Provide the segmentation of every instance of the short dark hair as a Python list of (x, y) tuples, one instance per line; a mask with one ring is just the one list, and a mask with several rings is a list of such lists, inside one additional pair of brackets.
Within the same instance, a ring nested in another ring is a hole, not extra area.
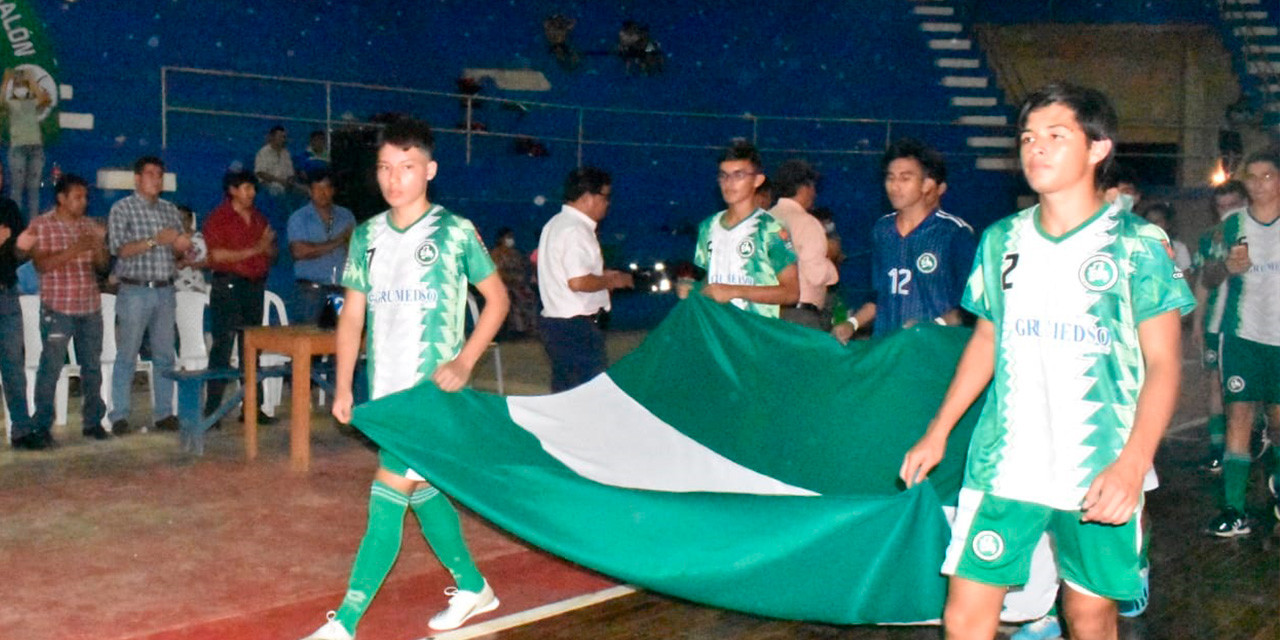
[(188, 206), (184, 204), (174, 204), (178, 210), (183, 216), (184, 218), (188, 217), (194, 220), (195, 218), (195, 211)]
[(890, 164), (896, 160), (906, 158), (916, 160), (921, 166), (925, 177), (933, 180), (939, 185), (947, 183), (947, 169), (944, 157), (937, 150), (914, 138), (902, 138), (892, 142), (886, 150), (882, 158), (882, 173), (887, 173)]
[(819, 172), (807, 161), (800, 159), (791, 159), (782, 163), (775, 172), (773, 178), (777, 196), (783, 198), (794, 197), (801, 186), (815, 186), (820, 177)]
[(1122, 165), (1118, 163), (1114, 163), (1111, 169), (1100, 184), (1100, 187), (1104, 190), (1118, 187), (1122, 184), (1129, 184), (1137, 188), (1138, 184), (1138, 177), (1136, 171), (1127, 165)]
[(64, 173), (58, 180), (55, 185), (55, 196), (68, 193), (72, 188), (78, 186), (83, 188), (88, 192), (88, 182), (82, 177), (73, 173)]
[[(1030, 112), (1055, 104), (1061, 104), (1071, 109), (1090, 143), (1105, 140), (1115, 141), (1118, 129), (1118, 116), (1108, 97), (1099, 90), (1065, 83), (1054, 83), (1041, 88), (1026, 97), (1021, 105), (1018, 120), (1018, 131), (1024, 131)], [(1095, 166), (1095, 186), (1105, 182), (1115, 163), (1116, 149), (1114, 143), (1111, 152)]]
[(1212, 192), (1212, 197), (1215, 199), (1220, 197), (1235, 194), (1248, 201), (1248, 193), (1242, 182), (1235, 179), (1231, 179), (1215, 187)]
[(564, 183), (563, 196), (564, 202), (573, 202), (587, 194), (601, 194), (605, 186), (611, 186), (611, 177), (609, 173), (597, 167), (585, 166), (573, 170), (569, 173)]
[(326, 137), (326, 134), (324, 130), (313, 130), (309, 135), (309, 139), (314, 139), (318, 137)]
[(329, 182), (331, 186), (334, 184), (333, 175), (329, 169), (325, 168), (317, 168), (307, 172), (307, 181), (308, 185), (323, 182)]
[(228, 171), (224, 176), (222, 182), (224, 194), (233, 189), (238, 188), (244, 184), (249, 183), (256, 185), (258, 181), (253, 172), (246, 170)]
[(1172, 224), (1176, 215), (1176, 211), (1173, 205), (1167, 202), (1158, 202), (1148, 206), (1143, 213), (1143, 218), (1148, 218), (1154, 212), (1161, 212), (1169, 223)]
[(1246, 167), (1250, 164), (1261, 162), (1267, 162), (1280, 169), (1280, 148), (1273, 147), (1253, 152), (1246, 158), (1243, 166)]
[(405, 150), (416, 147), (422, 150), (430, 156), (434, 155), (434, 137), (430, 126), (427, 122), (406, 116), (398, 118), (387, 124), (380, 133), (377, 147), (392, 145)]
[(750, 142), (743, 138), (736, 138), (732, 141), (731, 145), (723, 150), (719, 158), (718, 163), (722, 163), (732, 161), (740, 161), (744, 160), (750, 162), (756, 172), (763, 172), (763, 163), (761, 155), (755, 146)]
[(282, 125), (275, 125), (269, 129), (269, 136), (277, 132), (286, 132), (286, 128)]
[(151, 165), (155, 165), (159, 167), (162, 173), (165, 171), (165, 164), (158, 156), (148, 155), (137, 159), (134, 164), (134, 171), (135, 175), (139, 175), (144, 171), (146, 166)]

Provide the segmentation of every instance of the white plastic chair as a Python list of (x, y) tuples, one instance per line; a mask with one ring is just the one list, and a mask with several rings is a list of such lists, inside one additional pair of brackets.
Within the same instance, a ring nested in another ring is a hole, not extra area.
[[(38, 295), (21, 295), (20, 299), (23, 321), (23, 333), (25, 352), (25, 370), (27, 381), (27, 403), (33, 414), (36, 405), (35, 398), (36, 377), (43, 348), (43, 342), (40, 331), (40, 301)], [(65, 365), (58, 379), (55, 394), (55, 423), (61, 425), (66, 423), (68, 395), (68, 371)]]
[(177, 291), (175, 295), (176, 299), (176, 321), (179, 345), (176, 367), (181, 370), (200, 370), (208, 367), (209, 351), (204, 328), (205, 310), (209, 303), (209, 296), (208, 292), (184, 291)]
[[(279, 377), (272, 377), (262, 381), (262, 411), (274, 418), (277, 406), (282, 402), (283, 388), (283, 379)], [(273, 311), (279, 320), (279, 325), (289, 325), (287, 311), (283, 299), (275, 293), (267, 289), (264, 294), (264, 302), (262, 324), (266, 326), (272, 325), (271, 318)], [(260, 366), (265, 367), (285, 365), (291, 362), (291, 358), (280, 354), (268, 353), (262, 353), (259, 359)]]
[[(493, 340), (487, 348), (493, 352), (496, 377), (496, 388), (498, 395), (504, 395), (504, 379), (500, 344)], [(469, 291), (467, 297), (467, 302), (470, 315), (474, 324), (478, 323), (479, 317), (479, 309), (477, 301)]]
[[(101, 355), (102, 383), (102, 394), (108, 415), (113, 408), (113, 394), (112, 389), (114, 374), (114, 367), (118, 351), (116, 329), (116, 309), (117, 295), (108, 293), (102, 293), (103, 348)], [(135, 372), (139, 370), (144, 371), (147, 375), (149, 393), (154, 408), (155, 388), (153, 362), (144, 360), (139, 356), (135, 363)], [(109, 420), (104, 418), (104, 427), (109, 429)]]

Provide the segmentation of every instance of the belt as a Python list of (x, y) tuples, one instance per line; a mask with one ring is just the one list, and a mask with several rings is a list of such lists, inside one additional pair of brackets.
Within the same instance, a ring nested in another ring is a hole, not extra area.
[(162, 288), (172, 286), (172, 280), (140, 280), (121, 277), (119, 281), (123, 284), (148, 288)]
[(583, 315), (575, 316), (574, 319), (585, 319), (595, 324), (599, 324), (607, 312), (603, 309), (599, 309), (593, 313)]
[(811, 311), (817, 313), (821, 313), (821, 309), (815, 304), (811, 303), (800, 302), (795, 305), (795, 309)]

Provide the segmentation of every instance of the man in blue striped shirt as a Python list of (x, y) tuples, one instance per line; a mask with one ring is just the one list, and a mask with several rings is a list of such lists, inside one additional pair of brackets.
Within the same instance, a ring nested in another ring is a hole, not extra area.
[(864, 304), (845, 322), (833, 328), (832, 335), (846, 343), (858, 330), (874, 323), (874, 336), (879, 337), (918, 322), (934, 322), (953, 325), (961, 322), (960, 300), (977, 249), (973, 229), (963, 220), (940, 209), (939, 202), (946, 189), (946, 165), (940, 153), (916, 140), (902, 138), (891, 145), (882, 159), (886, 192), (895, 211), (875, 222), (872, 234), (872, 284), (876, 294), (875, 301)]

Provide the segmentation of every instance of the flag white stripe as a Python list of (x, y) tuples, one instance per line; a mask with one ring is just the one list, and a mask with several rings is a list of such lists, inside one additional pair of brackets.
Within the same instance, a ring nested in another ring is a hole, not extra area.
[(583, 477), (604, 484), (626, 488), (674, 492), (711, 492), (771, 495), (814, 496), (815, 492), (787, 484), (744, 467), (713, 451), (660, 420), (615, 384), (607, 374), (603, 374), (570, 391), (544, 396), (509, 397), (507, 401), (509, 414), (514, 422), (537, 437), (545, 451)]

